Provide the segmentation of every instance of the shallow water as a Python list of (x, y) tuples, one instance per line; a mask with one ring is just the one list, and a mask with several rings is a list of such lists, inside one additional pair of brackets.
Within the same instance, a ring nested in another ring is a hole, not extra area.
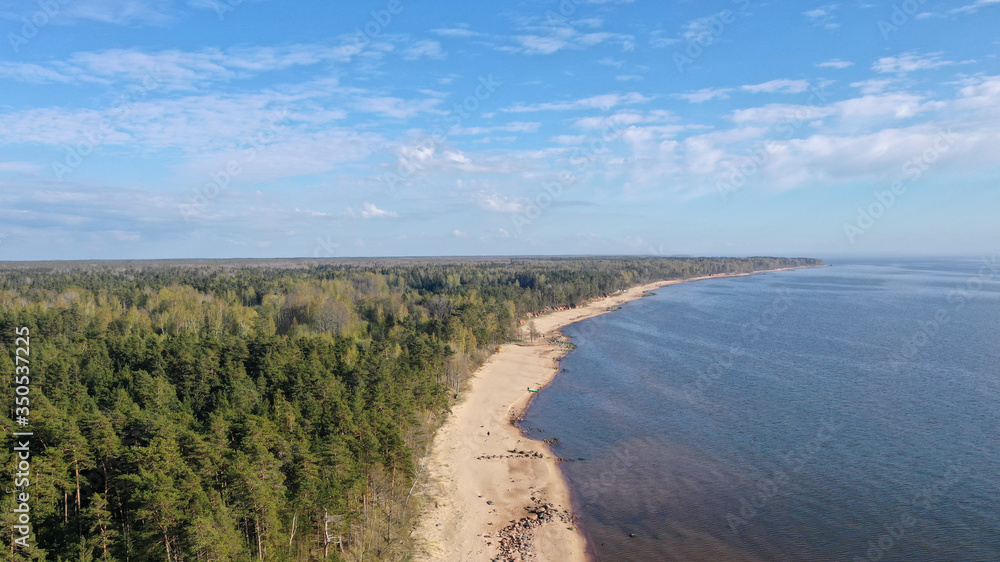
[(562, 458), (581, 459), (560, 465), (569, 479), (584, 531), (599, 560), (1000, 560), (1000, 262), (930, 259), (838, 264), (833, 267), (695, 282), (664, 288), (617, 311), (566, 328), (578, 347), (562, 360), (563, 373), (534, 400), (521, 427), (535, 438), (559, 437), (553, 451)]

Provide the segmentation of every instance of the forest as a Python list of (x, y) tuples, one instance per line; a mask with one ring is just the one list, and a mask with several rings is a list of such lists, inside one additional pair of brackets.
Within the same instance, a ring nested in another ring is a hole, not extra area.
[[(417, 483), (422, 458), (441, 420), (461, 395), (463, 382), (499, 345), (527, 337), (526, 316), (572, 306), (639, 284), (661, 280), (822, 264), (807, 258), (618, 258), (513, 258), (303, 261), (0, 263), (0, 371), (3, 375), (4, 493), (0, 498), (0, 546), (9, 560), (159, 560), (174, 561), (289, 560), (404, 560), (412, 547), (410, 533), (421, 506)], [(17, 431), (31, 431), (30, 486), (15, 487)], [(31, 548), (15, 545), (17, 493), (30, 494)], [(30, 377), (28, 427), (16, 426), (16, 387), (28, 381), (15, 375)], [(30, 334), (30, 353), (23, 361), (16, 356), (22, 334)]]

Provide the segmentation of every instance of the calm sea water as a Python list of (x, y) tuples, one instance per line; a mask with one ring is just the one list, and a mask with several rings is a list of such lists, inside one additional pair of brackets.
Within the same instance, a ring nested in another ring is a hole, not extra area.
[(832, 267), (698, 282), (663, 288), (614, 312), (566, 328), (578, 347), (562, 360), (564, 372), (534, 400), (521, 427), (535, 438), (558, 438), (553, 452), (566, 459), (582, 459), (560, 465), (570, 481), (581, 524), (598, 560), (769, 560), (1000, 561), (1000, 260), (909, 260), (836, 264)]

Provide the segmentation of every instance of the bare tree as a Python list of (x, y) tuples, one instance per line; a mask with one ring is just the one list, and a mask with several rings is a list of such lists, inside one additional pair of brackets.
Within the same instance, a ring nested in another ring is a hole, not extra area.
[(432, 318), (445, 318), (451, 315), (452, 310), (452, 306), (449, 300), (438, 295), (434, 295), (427, 303), (427, 308), (429, 313)]
[(318, 330), (328, 333), (343, 334), (350, 320), (350, 312), (346, 306), (341, 301), (330, 299), (320, 306), (316, 314), (316, 326)]

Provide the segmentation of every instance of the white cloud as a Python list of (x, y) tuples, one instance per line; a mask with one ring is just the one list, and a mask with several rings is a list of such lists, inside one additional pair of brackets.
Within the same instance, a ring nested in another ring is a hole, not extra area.
[(465, 238), (467, 237), (467, 233), (457, 229), (453, 231), (453, 236), (459, 238)]
[(329, 216), (331, 214), (320, 211), (307, 210), (303, 210), (297, 207), (296, 206), (295, 212), (305, 213), (311, 216)]
[(290, 128), (276, 132), (275, 140), (257, 147), (252, 160), (248, 159), (247, 149), (236, 146), (225, 151), (205, 146), (203, 155), (190, 156), (185, 166), (191, 176), (197, 179), (206, 178), (223, 167), (232, 159), (242, 163), (242, 172), (233, 183), (254, 185), (289, 177), (321, 173), (335, 170), (345, 163), (360, 161), (371, 155), (374, 149), (385, 143), (384, 139), (370, 133), (364, 134), (348, 128), (331, 128), (311, 133), (296, 131)]
[(574, 122), (574, 127), (592, 130), (605, 130), (612, 131), (627, 126), (645, 122), (650, 119), (646, 115), (635, 112), (621, 112), (608, 116), (590, 117), (579, 119)]
[(891, 78), (885, 79), (871, 79), (863, 81), (850, 83), (850, 87), (858, 88), (862, 94), (878, 94), (883, 92), (891, 85), (897, 81)]
[(676, 96), (693, 103), (700, 103), (714, 99), (729, 99), (729, 93), (733, 91), (731, 88), (705, 88), (696, 91), (679, 94)]
[(94, 77), (82, 75), (76, 69), (68, 68), (55, 69), (31, 63), (0, 62), (0, 76), (21, 82), (33, 84), (58, 83), (89, 82), (101, 82), (104, 81)]
[(467, 165), (471, 164), (471, 159), (463, 153), (456, 151), (450, 150), (446, 150), (442, 152), (442, 156), (446, 161), (463, 165)]
[(394, 218), (399, 216), (398, 213), (377, 208), (374, 204), (367, 202), (363, 204), (363, 209), (361, 212), (361, 216), (366, 219), (375, 218)]
[[(110, 187), (98, 184), (83, 185), (68, 183), (64, 184), (41, 184), (35, 189), (15, 189), (13, 184), (0, 184), (0, 219), (6, 228), (36, 229), (43, 224), (39, 233), (66, 228), (74, 230), (77, 236), (87, 235), (94, 230), (106, 230), (100, 225), (111, 225), (122, 231), (139, 231), (154, 233), (162, 229), (164, 223), (169, 221), (170, 213), (176, 210), (176, 204), (169, 196), (145, 189)], [(177, 214), (177, 221), (183, 223), (183, 219)]]
[[(718, 39), (719, 33), (718, 26), (724, 25), (723, 21), (727, 14), (726, 9), (709, 16), (694, 19), (686, 23), (681, 34), (681, 39), (689, 43), (710, 44)], [(658, 43), (664, 43), (664, 40)]]
[(951, 13), (975, 13), (981, 8), (987, 6), (1000, 4), (1000, 0), (978, 0), (971, 4), (957, 8), (952, 10)]
[(9, 161), (5, 162), (0, 162), (0, 173), (10, 173), (31, 174), (35, 174), (41, 170), (40, 166), (34, 163), (18, 161)]
[(468, 29), (459, 27), (460, 28), (436, 28), (430, 31), (436, 34), (445, 37), (468, 38), (481, 36), (483, 34)]
[(744, 85), (740, 89), (753, 93), (781, 93), (790, 94), (801, 93), (807, 91), (810, 85), (807, 80), (799, 80), (780, 79), (754, 85)]
[(803, 12), (803, 13), (814, 25), (823, 27), (827, 29), (835, 29), (839, 27), (839, 24), (835, 22), (834, 12), (839, 8), (839, 4), (831, 4)]
[[(90, 136), (109, 152), (131, 155), (169, 153), (171, 159), (180, 158), (183, 163), (174, 167), (178, 172), (200, 178), (217, 170), (229, 160), (245, 161), (249, 150), (255, 155), (244, 167), (240, 180), (286, 177), (329, 170), (345, 162), (362, 159), (385, 140), (374, 134), (335, 125), (344, 115), (335, 111), (298, 104), (283, 108), (281, 104), (292, 101), (272, 92), (237, 95), (214, 94), (142, 101), (100, 110), (56, 108), (41, 108), (4, 114), (0, 121), (0, 145), (35, 143), (50, 145), (51, 156), (45, 165), (47, 171), (55, 154), (62, 160), (65, 146), (76, 146)], [(280, 123), (281, 109), (289, 110), (285, 124)], [(125, 167), (143, 165), (138, 162), (128, 162)], [(250, 142), (251, 137), (263, 139)]]
[(854, 66), (854, 63), (849, 61), (843, 61), (838, 59), (834, 59), (829, 61), (824, 62), (817, 65), (819, 67), (825, 68), (844, 69), (849, 67)]
[(593, 33), (582, 34), (576, 39), (577, 43), (583, 46), (593, 46), (615, 38), (626, 37), (617, 34), (606, 32), (597, 32)]
[(1000, 76), (985, 76), (973, 80), (959, 90), (959, 95), (955, 105), (962, 109), (991, 109), (996, 112), (1000, 107)]
[(939, 102), (925, 101), (921, 96), (905, 93), (889, 93), (878, 95), (869, 95), (837, 102), (832, 107), (837, 115), (843, 118), (872, 118), (882, 116), (887, 116), (897, 119), (902, 119), (912, 117), (920, 113), (939, 108), (943, 105)]
[(601, 95), (565, 102), (550, 102), (533, 105), (516, 105), (502, 110), (506, 112), (562, 111), (568, 110), (591, 109), (607, 110), (620, 105), (636, 104), (648, 102), (651, 98), (635, 92), (623, 94), (611, 94)]
[(478, 135), (489, 134), (499, 132), (512, 132), (531, 133), (535, 132), (540, 128), (542, 124), (538, 122), (521, 122), (519, 121), (491, 127), (454, 127), (449, 132), (450, 135)]
[(130, 231), (114, 230), (106, 231), (110, 234), (117, 240), (122, 241), (137, 241), (141, 239), (141, 234), (138, 232)]
[(442, 50), (439, 42), (431, 40), (421, 40), (416, 42), (411, 46), (403, 50), (404, 59), (409, 60), (416, 60), (421, 58), (442, 59), (446, 57)]
[[(762, 170), (761, 183), (771, 189), (786, 189), (821, 186), (850, 181), (867, 180), (893, 181), (901, 176), (901, 165), (935, 146), (946, 132), (932, 125), (920, 125), (903, 129), (887, 129), (869, 134), (849, 136), (838, 136), (819, 134), (804, 138), (775, 143), (770, 157)], [(948, 150), (941, 153), (935, 167), (941, 166), (947, 161), (959, 161), (962, 153), (971, 148), (959, 135), (951, 135), (952, 144)]]
[(572, 22), (574, 26), (581, 27), (585, 27), (593, 29), (601, 28), (604, 24), (604, 20), (598, 17), (592, 17), (588, 18), (584, 18), (576, 20)]
[[(824, 187), (852, 182), (883, 182), (887, 184), (904, 176), (904, 164), (934, 147), (936, 160), (931, 174), (957, 166), (972, 167), (995, 166), (991, 150), (1000, 132), (994, 124), (984, 124), (977, 130), (958, 132), (929, 122), (904, 128), (888, 128), (860, 134), (838, 134), (831, 132), (815, 132), (800, 138), (748, 143), (763, 138), (767, 130), (759, 127), (693, 136), (681, 142), (667, 142), (645, 145), (646, 151), (636, 150), (636, 164), (631, 171), (632, 185), (647, 188), (671, 184), (686, 198), (716, 194), (715, 186), (721, 182), (724, 186), (741, 166), (745, 169), (754, 160), (748, 183), (739, 189), (780, 190)], [(942, 141), (948, 148), (942, 150)]]
[[(204, 84), (251, 77), (263, 73), (327, 62), (348, 62), (358, 53), (357, 46), (347, 39), (340, 45), (304, 44), (281, 47), (232, 48), (225, 50), (209, 48), (198, 51), (165, 50), (161, 51), (145, 51), (137, 49), (113, 49), (72, 53), (67, 60), (40, 64), (7, 62), (0, 65), (0, 75), (32, 83), (55, 82), (89, 82), (112, 83), (116, 81), (154, 81), (159, 89), (193, 89)], [(373, 47), (366, 56), (380, 56), (381, 50)]]
[(369, 202), (364, 202), (360, 211), (355, 211), (353, 208), (349, 207), (346, 213), (348, 217), (357, 217), (359, 216), (364, 219), (387, 218), (395, 218), (399, 216), (398, 213), (392, 212), (386, 210), (380, 209), (375, 205)]
[(494, 212), (508, 214), (517, 214), (522, 212), (526, 209), (524, 203), (518, 200), (511, 199), (495, 193), (490, 194), (484, 193), (479, 193), (479, 205), (482, 209)]
[(682, 144), (685, 154), (685, 160), (691, 172), (695, 174), (708, 174), (713, 172), (718, 164), (726, 154), (723, 147), (702, 136), (697, 136), (686, 139)]
[(441, 103), (440, 99), (409, 100), (388, 96), (377, 96), (375, 97), (363, 98), (354, 102), (353, 107), (361, 111), (383, 114), (388, 117), (406, 119), (424, 113), (442, 113), (435, 108)]
[(680, 39), (669, 37), (663, 30), (656, 30), (651, 33), (649, 43), (653, 48), (665, 48), (676, 45), (681, 42)]
[(174, 20), (172, 0), (78, 0), (73, 2), (67, 2), (59, 18), (66, 22), (72, 22), (76, 20), (88, 20), (111, 24), (123, 25), (144, 24), (163, 25)]
[(618, 42), (624, 52), (634, 50), (634, 37), (630, 35), (606, 32), (583, 32), (581, 28), (592, 29), (599, 20), (591, 18), (572, 21), (568, 20), (563, 21), (543, 18), (530, 18), (522, 21), (519, 26), (519, 30), (525, 33), (495, 37), (497, 41), (506, 43), (494, 47), (499, 51), (511, 53), (533, 55), (549, 55), (566, 49), (581, 50), (604, 43)]
[(123, 163), (123, 169), (147, 164), (139, 161), (139, 151), (144, 161), (148, 155), (170, 154), (170, 161), (181, 162), (172, 166), (180, 176), (175, 181), (183, 182), (198, 181), (221, 168), (231, 159), (244, 163), (238, 182), (257, 181), (328, 171), (346, 162), (361, 160), (386, 141), (378, 135), (334, 124), (343, 116), (330, 110), (291, 106), (286, 123), (279, 122), (281, 114), (271, 94), (256, 93), (245, 95), (205, 95), (137, 102), (125, 107), (102, 110), (51, 108), (42, 108), (4, 114), (0, 121), (0, 145), (18, 145), (29, 143), (51, 145), (43, 168), (49, 173), (52, 158), (63, 159), (64, 146), (76, 146), (89, 135), (98, 141), (105, 153), (132, 155), (132, 160)]
[(941, 59), (942, 53), (933, 53), (922, 56), (912, 52), (905, 53), (897, 57), (890, 56), (881, 58), (872, 65), (872, 70), (882, 73), (906, 73), (921, 70), (931, 69), (955, 64), (954, 62)]
[(534, 35), (519, 35), (512, 38), (520, 45), (517, 47), (507, 47), (501, 48), (513, 52), (518, 52), (526, 54), (551, 54), (571, 46), (570, 42), (564, 39), (556, 37), (549, 37)]
[(920, 96), (903, 93), (890, 93), (892, 94), (870, 95), (841, 101), (825, 106), (796, 105), (792, 104), (771, 104), (761, 107), (740, 109), (733, 112), (730, 118), (737, 123), (766, 123), (775, 124), (790, 121), (798, 123), (806, 123), (827, 117), (834, 117), (842, 119), (873, 119), (879, 117), (898, 119), (908, 118), (920, 113), (939, 108), (940, 102), (925, 102)]

